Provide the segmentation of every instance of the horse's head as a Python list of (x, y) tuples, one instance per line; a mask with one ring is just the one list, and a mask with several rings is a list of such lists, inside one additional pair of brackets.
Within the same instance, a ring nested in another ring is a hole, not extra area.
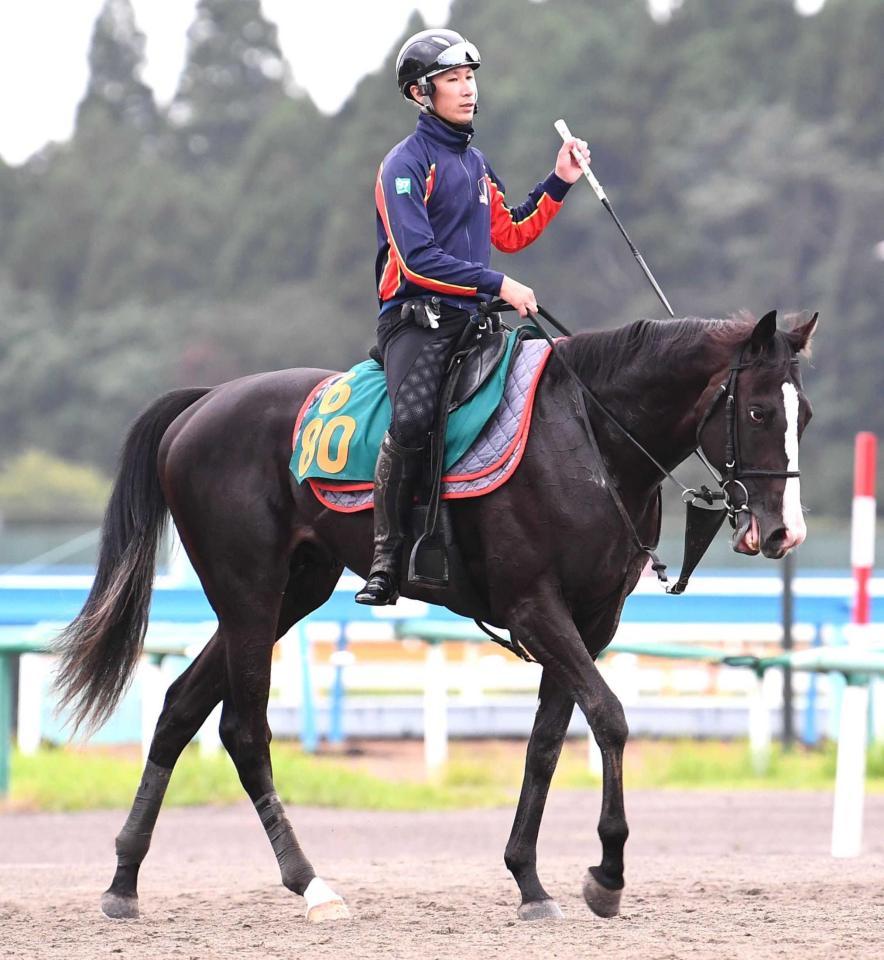
[(735, 529), (731, 544), (736, 552), (753, 555), (760, 551), (767, 558), (778, 559), (805, 540), (806, 529), (801, 506), (798, 473), (798, 442), (812, 414), (810, 403), (803, 392), (799, 360), (801, 353), (808, 354), (810, 341), (817, 324), (817, 315), (787, 332), (777, 330), (775, 310), (758, 320), (749, 337), (736, 349), (727, 381), (719, 390), (700, 437), (705, 453), (725, 478), (723, 485), (734, 513)]

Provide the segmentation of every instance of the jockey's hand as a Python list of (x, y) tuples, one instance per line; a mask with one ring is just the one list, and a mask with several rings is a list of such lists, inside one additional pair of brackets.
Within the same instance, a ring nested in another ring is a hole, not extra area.
[(500, 289), (499, 296), (516, 309), (520, 317), (528, 317), (528, 311), (537, 312), (537, 300), (532, 289), (505, 275)]
[(571, 138), (563, 143), (556, 157), (555, 172), (561, 179), (571, 184), (575, 183), (582, 174), (580, 167), (572, 154), (572, 148), (575, 148), (590, 164), (591, 156), (586, 140)]

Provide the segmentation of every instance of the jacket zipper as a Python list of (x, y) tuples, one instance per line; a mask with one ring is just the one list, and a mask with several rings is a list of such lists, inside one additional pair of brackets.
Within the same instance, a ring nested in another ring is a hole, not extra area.
[[(467, 178), (468, 194), (470, 204), (472, 201), (472, 179), (463, 160), (462, 155), (458, 155), (458, 158)], [(466, 237), (469, 257), (469, 259), (472, 263), (473, 259), (471, 245), (471, 241), (468, 228), (469, 218), (464, 228)]]

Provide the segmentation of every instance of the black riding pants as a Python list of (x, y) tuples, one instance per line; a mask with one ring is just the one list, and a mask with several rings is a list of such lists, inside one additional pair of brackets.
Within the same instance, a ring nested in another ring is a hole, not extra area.
[(411, 318), (401, 320), (398, 310), (394, 309), (382, 315), (378, 323), (378, 346), (383, 357), (388, 391), (392, 407), (392, 416), (389, 431), (394, 440), (403, 447), (423, 448), (435, 421), (441, 385), (451, 356), (460, 338), (469, 315), (464, 311), (444, 311), (437, 329), (419, 327)]

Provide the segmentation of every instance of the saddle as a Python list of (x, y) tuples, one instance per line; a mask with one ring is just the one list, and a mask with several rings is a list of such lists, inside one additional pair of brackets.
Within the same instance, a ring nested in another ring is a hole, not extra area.
[[(453, 390), (448, 408), (449, 413), (457, 409), (468, 401), (483, 385), (496, 369), (506, 350), (506, 331), (500, 328), (493, 330), (474, 327), (475, 333), (468, 331), (476, 338), (464, 348), (466, 352), (460, 365), (459, 373)], [(383, 358), (378, 347), (374, 344), (369, 351), (369, 357), (383, 368)], [(442, 390), (443, 396), (446, 390), (443, 382)], [(452, 373), (450, 368), (448, 376)]]
[[(413, 545), (410, 551), (407, 578), (409, 583), (438, 588), (454, 587), (459, 593), (472, 592), (466, 583), (456, 541), (446, 506), (441, 499), (444, 447), (448, 416), (473, 396), (493, 373), (506, 352), (507, 339), (498, 314), (491, 316), (483, 312), (467, 320), (460, 338), (452, 354), (440, 391), (440, 401), (424, 468), (423, 495), (413, 507), (411, 521)], [(369, 357), (383, 367), (383, 358), (376, 344), (369, 351)]]

